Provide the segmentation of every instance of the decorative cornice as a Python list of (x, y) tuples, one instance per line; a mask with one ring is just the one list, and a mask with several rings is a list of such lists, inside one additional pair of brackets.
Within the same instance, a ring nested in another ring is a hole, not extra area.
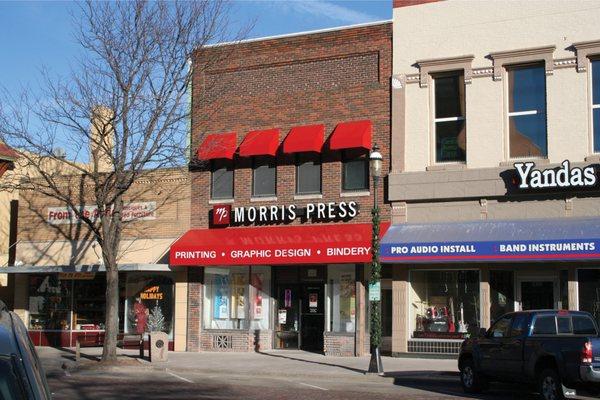
[(491, 67), (486, 67), (482, 68), (472, 69), (473, 77), (474, 78), (493, 76), (494, 69)]
[(587, 69), (587, 58), (591, 55), (600, 54), (600, 40), (596, 40), (592, 41), (578, 42), (572, 45), (576, 52), (577, 68), (577, 72), (585, 72)]
[(464, 70), (464, 80), (465, 84), (471, 83), (472, 73), (472, 69), (471, 65), (475, 55), (465, 55), (461, 56), (448, 58), (444, 58), (421, 60), (417, 61), (416, 63), (420, 71), (419, 80), (421, 88), (427, 87), (431, 78), (430, 74), (432, 73), (456, 70)]
[(494, 71), (493, 78), (496, 82), (502, 80), (502, 70), (504, 65), (511, 64), (515, 64), (538, 61), (544, 61), (545, 67), (546, 75), (552, 75), (554, 67), (553, 57), (553, 53), (557, 46), (553, 45), (549, 46), (512, 50), (490, 53), (489, 55), (493, 62)]
[(559, 68), (566, 68), (573, 67), (577, 65), (577, 59), (573, 57), (571, 58), (560, 59), (554, 60), (554, 68), (558, 69)]
[(420, 74), (408, 74), (410, 75), (406, 75), (406, 82), (407, 84), (414, 83), (419, 83), (420, 78)]

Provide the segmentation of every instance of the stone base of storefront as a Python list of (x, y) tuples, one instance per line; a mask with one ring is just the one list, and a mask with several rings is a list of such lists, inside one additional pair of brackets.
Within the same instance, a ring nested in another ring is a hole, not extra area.
[(324, 332), (324, 354), (327, 356), (334, 356), (351, 357), (355, 356), (355, 333), (344, 333)]
[(200, 333), (200, 351), (207, 351), (234, 352), (246, 352), (270, 350), (273, 348), (273, 330), (205, 330)]

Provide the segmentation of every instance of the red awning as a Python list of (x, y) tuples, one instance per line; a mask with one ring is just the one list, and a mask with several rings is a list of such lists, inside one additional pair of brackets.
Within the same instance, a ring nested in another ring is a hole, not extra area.
[(370, 150), (372, 146), (372, 124), (370, 120), (363, 120), (359, 121), (355, 121), (339, 123), (336, 127), (330, 138), (330, 150), (340, 150), (354, 148), (363, 148), (367, 150)]
[[(242, 228), (208, 229), (190, 230), (172, 245), (170, 251), (170, 265), (191, 266), (269, 265), (339, 263), (366, 263), (371, 261), (371, 252), (372, 224), (341, 224), (298, 226)], [(382, 223), (380, 231), (381, 238), (385, 233), (390, 223)]]
[(197, 154), (198, 159), (202, 160), (223, 159), (233, 159), (237, 145), (237, 140), (235, 131), (229, 133), (211, 134), (206, 136), (204, 140), (198, 149)]
[(314, 152), (320, 153), (323, 145), (325, 127), (322, 125), (313, 125), (293, 127), (288, 134), (283, 143), (283, 153)]
[(248, 132), (241, 144), (239, 150), (239, 155), (245, 157), (267, 155), (275, 156), (279, 145), (280, 129), (270, 129), (268, 130), (260, 130)]

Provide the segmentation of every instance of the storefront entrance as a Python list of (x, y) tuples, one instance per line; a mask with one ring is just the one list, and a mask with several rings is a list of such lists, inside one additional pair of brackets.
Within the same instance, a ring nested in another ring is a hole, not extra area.
[(557, 284), (554, 280), (548, 279), (523, 279), (518, 281), (518, 293), (520, 302), (521, 310), (528, 310), (551, 309), (556, 308), (557, 302), (556, 294), (557, 292), (556, 288)]
[(298, 349), (310, 351), (323, 351), (323, 334), (325, 327), (324, 298), (324, 284), (314, 283), (305, 284), (280, 284), (277, 288), (277, 306), (276, 337), (277, 341), (276, 347), (284, 349)]
[(303, 287), (303, 295), (300, 300), (301, 306), (301, 320), (300, 333), (301, 337), (300, 346), (301, 350), (316, 351), (323, 351), (323, 334), (325, 325), (324, 302), (324, 288), (323, 284), (318, 285), (314, 284), (308, 284)]
[(310, 351), (323, 351), (323, 336), (325, 328), (325, 268), (321, 266), (309, 267), (287, 267), (275, 270), (276, 302), (275, 340), (276, 339), (275, 347), (283, 349), (298, 349)]

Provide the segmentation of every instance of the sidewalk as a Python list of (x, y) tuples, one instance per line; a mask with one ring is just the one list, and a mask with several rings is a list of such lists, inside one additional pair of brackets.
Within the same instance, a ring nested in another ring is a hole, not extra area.
[[(189, 352), (169, 352), (169, 362), (152, 364), (146, 359), (140, 362), (140, 368), (167, 369), (171, 371), (190, 371), (217, 375), (224, 374), (232, 376), (239, 376), (256, 374), (272, 376), (323, 376), (352, 378), (351, 377), (364, 376), (369, 363), (369, 357), (327, 357), (319, 354), (290, 350), (281, 350), (256, 353), (210, 352), (193, 353)], [(383, 357), (383, 365), (387, 376), (412, 375), (457, 375), (457, 360)], [(73, 349), (60, 349), (40, 347), (38, 353), (47, 369), (63, 369), (63, 364), (70, 369), (76, 367)], [(80, 365), (84, 365), (92, 359), (101, 355), (102, 348), (83, 348)], [(120, 349), (118, 354), (136, 358), (137, 351)]]

